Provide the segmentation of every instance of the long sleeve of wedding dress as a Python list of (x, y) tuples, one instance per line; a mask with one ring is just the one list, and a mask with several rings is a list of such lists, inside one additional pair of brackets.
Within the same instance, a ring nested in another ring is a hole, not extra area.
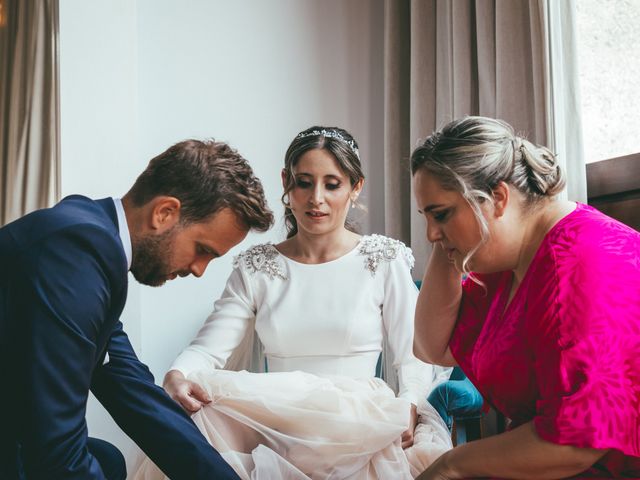
[[(415, 405), (425, 401), (431, 386), (433, 375), (432, 365), (419, 361), (413, 354), (413, 347), (414, 315), (417, 298), (417, 289), (414, 285), (409, 271), (413, 266), (413, 257), (409, 249), (403, 246), (399, 246), (401, 255), (395, 261), (385, 264), (384, 297), (382, 308), (382, 315), (386, 336), (386, 342), (392, 358), (393, 371), (397, 374), (398, 390), (398, 396), (406, 399)], [(393, 386), (395, 385), (391, 378), (385, 378)]]
[(397, 388), (399, 397), (407, 398), (414, 406), (425, 402), (428, 395), (436, 385), (449, 379), (452, 369), (433, 365), (418, 360), (413, 354), (414, 315), (418, 292), (413, 282), (410, 272), (413, 267), (414, 259), (410, 250), (403, 245), (398, 247), (403, 254), (394, 262), (389, 262), (385, 278), (384, 301), (382, 311), (382, 316), (386, 333), (386, 348), (383, 352), (384, 378), (392, 388)]
[(252, 294), (250, 280), (243, 268), (234, 268), (228, 280), (220, 299), (215, 302), (213, 310), (190, 345), (175, 359), (170, 370), (178, 370), (187, 378), (192, 372), (203, 371), (208, 371), (224, 368), (227, 361), (238, 347), (243, 344), (243, 340), (253, 332), (256, 310), (256, 306)]

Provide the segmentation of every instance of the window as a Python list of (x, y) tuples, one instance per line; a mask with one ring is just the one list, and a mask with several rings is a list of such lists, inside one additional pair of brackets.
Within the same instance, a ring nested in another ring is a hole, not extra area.
[(587, 163), (640, 152), (640, 134), (637, 129), (640, 124), (640, 27), (640, 0), (577, 0), (578, 57), (580, 78), (585, 158)]

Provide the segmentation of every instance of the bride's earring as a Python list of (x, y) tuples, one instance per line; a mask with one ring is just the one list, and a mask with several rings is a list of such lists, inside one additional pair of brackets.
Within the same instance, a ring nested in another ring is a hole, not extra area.
[(285, 194), (282, 198), (281, 200), (283, 204), (286, 208), (290, 208), (289, 195), (287, 194)]

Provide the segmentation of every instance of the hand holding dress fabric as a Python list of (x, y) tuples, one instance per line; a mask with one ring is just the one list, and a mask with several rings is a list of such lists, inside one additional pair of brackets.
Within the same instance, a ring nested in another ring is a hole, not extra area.
[(411, 403), (411, 411), (410, 415), (409, 428), (403, 432), (401, 439), (401, 445), (403, 449), (413, 446), (414, 440), (414, 436), (415, 430), (418, 424), (418, 419), (417, 406)]
[(172, 399), (182, 406), (187, 413), (194, 413), (207, 404), (211, 402), (211, 399), (206, 391), (197, 383), (190, 380), (186, 379), (182, 373), (176, 370), (171, 370), (165, 376), (163, 387)]

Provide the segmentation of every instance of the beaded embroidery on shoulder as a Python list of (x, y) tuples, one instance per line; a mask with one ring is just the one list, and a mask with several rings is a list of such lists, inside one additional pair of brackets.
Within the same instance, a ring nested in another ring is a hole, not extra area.
[(364, 236), (361, 242), (358, 253), (364, 256), (364, 264), (366, 269), (370, 271), (373, 276), (382, 262), (387, 261), (392, 261), (397, 257), (399, 253), (403, 255), (410, 269), (413, 269), (415, 260), (411, 251), (403, 242), (382, 235), (372, 234), (373, 235)]
[(279, 278), (283, 280), (287, 279), (282, 266), (281, 260), (278, 258), (280, 254), (277, 250), (274, 245), (270, 243), (266, 243), (253, 246), (247, 250), (240, 253), (234, 258), (233, 267), (237, 268), (243, 265), (251, 275), (258, 272), (268, 275), (270, 279)]

